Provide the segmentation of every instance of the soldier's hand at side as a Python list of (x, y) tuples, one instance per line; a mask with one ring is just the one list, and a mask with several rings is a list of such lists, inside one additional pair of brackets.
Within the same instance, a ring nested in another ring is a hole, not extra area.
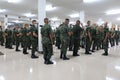
[(29, 36), (29, 33), (25, 34), (28, 36)]
[(19, 33), (20, 36), (22, 36), (22, 33)]
[(71, 32), (68, 32), (68, 35), (71, 36)]
[(90, 38), (90, 42), (92, 42), (92, 38)]
[(34, 32), (33, 31), (33, 36), (36, 37), (38, 37), (38, 35)]

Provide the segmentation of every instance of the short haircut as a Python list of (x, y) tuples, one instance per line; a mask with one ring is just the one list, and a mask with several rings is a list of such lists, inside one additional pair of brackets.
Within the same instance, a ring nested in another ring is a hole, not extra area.
[(44, 22), (46, 20), (50, 20), (48, 18), (44, 18)]
[(88, 20), (87, 23), (92, 21)]
[(36, 22), (36, 20), (32, 20), (32, 22)]
[(77, 22), (80, 22), (80, 20), (77, 20)]
[(67, 17), (65, 20), (69, 21), (69, 19)]

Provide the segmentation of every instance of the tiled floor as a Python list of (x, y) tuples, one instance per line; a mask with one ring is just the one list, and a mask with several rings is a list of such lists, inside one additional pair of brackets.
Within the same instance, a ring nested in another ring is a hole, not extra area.
[(120, 46), (117, 46), (109, 49), (109, 56), (102, 56), (103, 50), (98, 51), (94, 53), (91, 55), (85, 55), (83, 49), (80, 50), (79, 53), (82, 56), (76, 57), (72, 57), (72, 52), (69, 52), (68, 50), (68, 55), (70, 58), (70, 60), (68, 61), (64, 61), (59, 59), (59, 57), (60, 51), (58, 50), (54, 47), (54, 55), (52, 59), (53, 59), (55, 64), (53, 65), (44, 65), (43, 62), (43, 57), (40, 53), (39, 56), (40, 56), (39, 59), (36, 59), (34, 60), (30, 58), (30, 54), (26, 55), (22, 54), (22, 50), (21, 52), (15, 52), (13, 48), (13, 50), (5, 49), (5, 48), (0, 46), (0, 51), (4, 53), (6, 55), (0, 56), (0, 80), (120, 80)]

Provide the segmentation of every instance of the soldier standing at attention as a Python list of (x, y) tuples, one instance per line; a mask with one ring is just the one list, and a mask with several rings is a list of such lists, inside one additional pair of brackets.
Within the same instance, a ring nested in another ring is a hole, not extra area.
[(103, 32), (104, 36), (104, 40), (103, 44), (104, 42), (103, 46), (104, 44), (104, 50), (106, 52), (101, 55), (107, 56), (108, 54), (108, 44), (109, 34), (109, 30), (107, 24), (108, 24), (107, 21), (104, 25), (104, 31)]
[(58, 49), (62, 48), (60, 46), (61, 42), (60, 37), (60, 30), (61, 24), (56, 30), (56, 45), (58, 48)]
[(12, 31), (10, 27), (7, 27), (9, 28), (5, 30), (5, 34), (6, 40), (5, 47), (10, 49), (14, 49), (12, 47)]
[(101, 49), (105, 49), (103, 47), (104, 42), (103, 44), (104, 40), (104, 34), (103, 33), (104, 29), (102, 25), (100, 27), (100, 43)]
[(2, 28), (0, 28), (0, 42), (1, 46), (4, 46), (4, 31), (3, 33)]
[(91, 21), (89, 21), (87, 22), (86, 31), (86, 45), (85, 54), (92, 54), (88, 51), (90, 51), (92, 38), (91, 35), (90, 31), (91, 29), (91, 25), (90, 27)]
[(32, 52), (31, 57), (32, 58), (34, 59), (37, 58), (39, 57), (35, 55), (36, 50), (38, 46), (38, 29), (36, 25), (37, 24), (35, 19), (34, 21), (33, 19), (32, 24), (30, 28), (30, 31), (32, 36), (31, 37), (32, 45), (32, 49), (31, 54)]
[(69, 29), (71, 33), (69, 41), (69, 51), (73, 51), (73, 43), (74, 45), (73, 40), (73, 33), (72, 35), (73, 31), (72, 32), (73, 28), (73, 25), (71, 23)]
[(14, 34), (15, 34), (15, 38), (16, 46), (16, 51), (20, 51), (18, 48), (20, 44), (20, 40), (21, 34), (19, 30), (19, 28), (20, 27), (16, 26)]
[(91, 29), (90, 33), (91, 31), (92, 43), (91, 41), (92, 52), (96, 52), (94, 51), (97, 44), (97, 42), (96, 37), (97, 39), (96, 35), (97, 37), (96, 32), (97, 24), (93, 24), (91, 28)]
[(115, 32), (115, 37), (116, 45), (119, 45), (119, 31), (117, 29)]
[(13, 45), (16, 45), (15, 36), (15, 27), (13, 30), (13, 41), (12, 39)]
[(65, 23), (62, 25), (60, 30), (61, 36), (61, 53), (60, 58), (64, 60), (69, 60), (69, 58), (67, 58), (66, 53), (67, 53), (67, 49), (69, 45), (69, 38), (71, 34), (71, 31), (70, 33), (68, 25), (69, 23), (69, 19), (65, 19)]
[(25, 24), (23, 29), (21, 30), (22, 36), (23, 48), (23, 54), (28, 54), (27, 49), (29, 43), (28, 40), (31, 33), (30, 33), (28, 29), (29, 27), (29, 25), (27, 24)]
[(82, 35), (80, 35), (82, 32), (82, 28), (80, 26), (80, 21), (78, 19), (76, 22), (76, 25), (74, 25), (73, 30), (73, 37), (74, 47), (73, 52), (73, 56), (79, 56), (78, 51), (80, 44), (80, 36)]
[[(29, 44), (27, 45), (29, 50), (33, 49), (31, 47), (32, 40), (31, 42), (31, 39), (32, 35), (31, 34), (29, 35), (27, 41), (28, 39)], [(27, 32), (30, 32), (30, 28), (26, 29), (29, 31)]]
[(45, 60), (44, 64), (52, 64), (54, 63), (50, 60), (52, 55), (53, 55), (53, 46), (52, 48), (53, 43), (52, 38), (53, 40), (52, 30), (50, 25), (49, 24), (49, 19), (47, 18), (45, 18), (44, 21), (45, 24), (44, 25), (41, 29), (42, 42), (43, 48), (44, 60)]

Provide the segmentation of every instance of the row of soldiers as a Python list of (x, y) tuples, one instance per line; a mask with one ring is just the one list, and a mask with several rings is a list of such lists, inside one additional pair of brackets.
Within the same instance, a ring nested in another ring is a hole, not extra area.
[[(77, 22), (76, 20), (76, 25), (72, 25), (68, 26), (69, 22), (69, 19), (65, 21), (66, 22), (62, 24), (56, 29), (55, 33), (56, 43), (56, 47), (57, 45), (58, 49), (62, 49), (63, 44), (65, 45), (68, 41), (69, 43), (67, 44), (69, 48), (69, 51), (73, 51), (73, 56), (79, 56), (79, 54), (77, 54), (79, 47), (85, 48), (85, 54), (91, 54), (90, 51), (93, 52), (95, 52), (95, 50), (104, 49), (105, 51), (106, 52), (102, 54), (106, 56), (108, 55), (108, 51), (109, 43), (111, 44), (111, 47), (115, 46), (115, 42), (117, 46), (120, 40), (120, 33), (119, 29), (117, 30), (113, 29), (109, 31), (107, 22), (105, 23), (103, 24), (105, 25), (99, 26), (96, 24), (91, 25), (91, 21), (88, 21), (86, 26), (84, 27), (82, 23), (80, 23), (79, 19)], [(67, 36), (62, 34), (64, 34), (66, 33), (62, 33), (62, 27), (64, 24), (68, 24), (66, 25), (68, 28), (70, 33), (71, 33), (65, 43), (62, 43), (62, 40), (61, 36), (61, 34), (63, 38), (67, 38), (65, 37)], [(76, 27), (77, 26), (79, 27)], [(66, 51), (65, 52), (66, 54)], [(60, 57), (61, 59), (61, 56)]]
[[(5, 43), (5, 48), (12, 49), (13, 49), (13, 45), (15, 44), (16, 49), (14, 50), (18, 52), (20, 47), (20, 43), (21, 45), (21, 46), (23, 49), (23, 54), (30, 54), (27, 51), (27, 49), (31, 49), (31, 58), (34, 59), (38, 58), (39, 57), (35, 55), (35, 52), (38, 51), (38, 26), (36, 20), (33, 20), (31, 25), (27, 24), (26, 24), (23, 26), (25, 27), (20, 29), (17, 25), (13, 30), (9, 27), (4, 31), (3, 32), (1, 28), (0, 33), (0, 43), (3, 47)], [(43, 63), (48, 64), (52, 64), (54, 63), (50, 60), (52, 55), (53, 55), (53, 46), (52, 48), (53, 42), (52, 44), (53, 40), (52, 42), (53, 37), (52, 35), (53, 31), (50, 25), (49, 24), (49, 19), (47, 18), (45, 18), (44, 21), (45, 24), (40, 27), (42, 27), (41, 30), (41, 34), (42, 40), (43, 50), (44, 58), (45, 62)]]
[(38, 29), (36, 25), (36, 23), (37, 25), (36, 20), (33, 20), (31, 25), (30, 26), (29, 28), (29, 24), (25, 24), (24, 27), (25, 28), (19, 28), (21, 27), (17, 26), (13, 29), (10, 27), (9, 27), (4, 31), (3, 32), (1, 28), (0, 33), (0, 42), (1, 46), (4, 46), (5, 44), (5, 48), (12, 49), (13, 49), (13, 45), (16, 45), (16, 47), (15, 51), (18, 51), (16, 52), (20, 51), (19, 48), (21, 43), (21, 47), (23, 48), (23, 54), (28, 54), (27, 49), (32, 49), (31, 52), (31, 58), (36, 59), (34, 58), (38, 58), (39, 57), (35, 55), (35, 51), (37, 51), (38, 43)]
[[(104, 49), (105, 53), (102, 54), (106, 56), (108, 55), (108, 45), (110, 41), (111, 45), (111, 46), (115, 46), (115, 41), (117, 46), (119, 41), (120, 32), (118, 31), (112, 30), (114, 31), (109, 31), (108, 27), (107, 22), (102, 26), (99, 26), (95, 24), (91, 25), (91, 21), (88, 21), (86, 26), (82, 26), (84, 25), (78, 20), (77, 20), (75, 25), (70, 25), (69, 27), (69, 19), (65, 19), (65, 22), (59, 26), (56, 30), (57, 31), (53, 31), (49, 23), (49, 19), (47, 18), (45, 18), (44, 21), (45, 24), (43, 25), (41, 29), (41, 33), (43, 49), (44, 58), (45, 62), (43, 63), (48, 64), (53, 64), (53, 61), (52, 63), (51, 58), (53, 54), (53, 49), (52, 45), (53, 45), (55, 41), (55, 44), (61, 52), (60, 53), (60, 59), (66, 60), (70, 60), (69, 59), (67, 56), (67, 52), (68, 46), (70, 51), (73, 51), (73, 56), (79, 56), (78, 51), (80, 47), (85, 48), (85, 54), (91, 54), (90, 51), (93, 52), (97, 49), (97, 50), (102, 49)], [(1, 30), (0, 31), (0, 42), (3, 47), (4, 45), (3, 43), (5, 43), (5, 46), (6, 48), (13, 49), (12, 45), (15, 44), (16, 46), (16, 51), (20, 51), (19, 48), (21, 42), (21, 46), (23, 49), (23, 54), (28, 54), (27, 49), (31, 49), (32, 46), (31, 54), (31, 58), (37, 58), (39, 57), (35, 55), (35, 51), (37, 51), (38, 43), (38, 29), (36, 25), (36, 20), (33, 20), (32, 23), (32, 25), (26, 24), (25, 23), (24, 28), (20, 29), (21, 28), (17, 27), (13, 30), (11, 30), (11, 28), (6, 29), (4, 32)]]

